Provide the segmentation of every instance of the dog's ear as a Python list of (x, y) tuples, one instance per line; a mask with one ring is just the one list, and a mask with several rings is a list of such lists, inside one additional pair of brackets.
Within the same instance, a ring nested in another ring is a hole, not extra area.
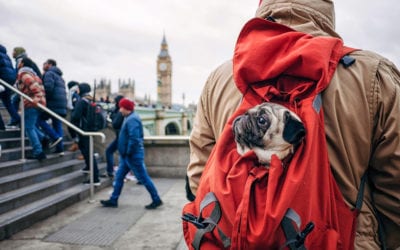
[(290, 112), (286, 111), (284, 115), (284, 122), (283, 139), (289, 143), (295, 145), (301, 142), (305, 135), (305, 128), (302, 122), (293, 117), (290, 113)]

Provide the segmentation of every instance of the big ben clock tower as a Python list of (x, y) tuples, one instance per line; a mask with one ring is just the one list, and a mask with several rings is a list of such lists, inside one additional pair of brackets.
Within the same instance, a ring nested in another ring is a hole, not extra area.
[(160, 52), (158, 56), (157, 63), (157, 93), (158, 103), (166, 107), (171, 107), (172, 103), (172, 62), (168, 50), (168, 45), (166, 41), (165, 33), (162, 40)]

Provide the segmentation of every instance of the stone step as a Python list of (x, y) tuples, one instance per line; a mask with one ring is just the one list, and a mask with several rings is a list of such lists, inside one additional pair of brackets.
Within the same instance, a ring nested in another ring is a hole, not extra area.
[[(22, 149), (20, 146), (21, 142), (19, 139), (19, 142), (13, 141), (15, 142), (15, 146), (10, 148), (2, 148), (1, 152), (0, 163), (5, 162), (22, 159), (21, 158), (22, 154), (21, 153)], [(29, 154), (31, 153), (32, 148), (30, 145), (28, 140), (25, 146), (25, 157)], [(63, 142), (64, 146), (64, 152), (65, 154), (68, 149), (68, 147), (73, 143), (69, 141), (65, 141)], [(54, 152), (55, 148), (51, 149), (45, 149), (42, 151), (46, 154), (50, 154)], [(6, 140), (10, 142), (11, 139)]]
[[(0, 240), (2, 240), (10, 237), (14, 234), (29, 227), (33, 224), (49, 217), (59, 212), (65, 208), (88, 197), (90, 194), (90, 185), (78, 184), (59, 192), (23, 206), (0, 215)], [(101, 186), (95, 187), (95, 191), (107, 187), (111, 185), (111, 180), (109, 179), (103, 180)]]
[(0, 195), (0, 214), (16, 209), (27, 204), (43, 198), (63, 190), (68, 187), (81, 183), (85, 180), (85, 176), (79, 171), (74, 171), (74, 172), (56, 177), (50, 180), (27, 186), (23, 188), (17, 189)]
[[(21, 141), (20, 137), (16, 137), (14, 138), (0, 138), (0, 144), (3, 150), (9, 149), (17, 147), (21, 147)], [(25, 139), (25, 145), (29, 145), (29, 140), (26, 136)]]
[(12, 160), (1, 162), (0, 160), (0, 177), (1, 177), (18, 173), (25, 171), (28, 171), (36, 168), (40, 168), (48, 165), (55, 164), (61, 161), (66, 161), (71, 160), (76, 158), (79, 153), (80, 152), (73, 152), (65, 151), (65, 156), (61, 157), (56, 153), (51, 154), (47, 154), (47, 159), (40, 162), (36, 160), (25, 160), (25, 161), (20, 159)]
[[(8, 192), (31, 185), (48, 180), (57, 176), (63, 175), (82, 168), (82, 164), (77, 161), (75, 162), (66, 161), (62, 162), (56, 162), (56, 163), (27, 171), (23, 171), (19, 173), (8, 175), (0, 178), (0, 194)], [(43, 164), (43, 162), (40, 163)]]

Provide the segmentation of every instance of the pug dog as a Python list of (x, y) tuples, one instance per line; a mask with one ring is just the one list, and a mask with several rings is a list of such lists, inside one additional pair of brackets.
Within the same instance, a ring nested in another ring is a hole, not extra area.
[(293, 112), (281, 105), (275, 103), (265, 102), (250, 109), (245, 113), (237, 117), (233, 123), (233, 132), (237, 146), (237, 150), (240, 155), (242, 155), (251, 150), (253, 150), (261, 164), (268, 167), (270, 165), (271, 157), (274, 153), (281, 161), (290, 154), (293, 153), (296, 147), (303, 139), (305, 135), (305, 128), (300, 118)]

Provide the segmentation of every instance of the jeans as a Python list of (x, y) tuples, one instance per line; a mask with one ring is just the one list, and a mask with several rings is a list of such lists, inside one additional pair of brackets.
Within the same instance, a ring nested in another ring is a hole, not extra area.
[(10, 96), (11, 94), (11, 92), (9, 91), (5, 91), (0, 94), (1, 101), (2, 99), (3, 104), (7, 110), (11, 117), (11, 121), (12, 123), (16, 123), (20, 122), (20, 117), (17, 111), (18, 111), (18, 106), (17, 109), (12, 105)]
[[(13, 95), (12, 93), (11, 100), (11, 105), (15, 111), (18, 111), (19, 109), (19, 104), (21, 99), (19, 95), (15, 93)], [(20, 121), (20, 119), (18, 119), (15, 117), (13, 117), (10, 113), (11, 117), (11, 121), (12, 123), (16, 123)], [(19, 118), (19, 115), (18, 116)]]
[(112, 174), (113, 173), (114, 159), (114, 154), (118, 147), (118, 135), (107, 147), (105, 152), (106, 156), (107, 166), (107, 170), (106, 170), (108, 174)]
[[(62, 122), (57, 119), (53, 117), (48, 117), (52, 120), (52, 124), (53, 128), (48, 124), (46, 120), (47, 120), (48, 116), (46, 117), (39, 117), (38, 122), (39, 127), (48, 135), (49, 135), (52, 140), (56, 140), (60, 137), (63, 137), (63, 133)], [(64, 152), (63, 141), (59, 142), (56, 147), (56, 152)]]
[[(67, 128), (71, 138), (72, 140), (73, 138), (74, 142), (78, 142), (78, 135), (76, 131), (70, 127), (68, 126)], [(74, 111), (72, 110), (67, 110), (67, 114), (66, 119), (71, 122), (71, 113)]]
[(30, 143), (32, 147), (32, 153), (35, 157), (36, 156), (42, 152), (42, 146), (40, 140), (40, 135), (37, 127), (36, 126), (37, 121), (39, 116), (39, 110), (35, 108), (25, 108), (24, 114), (25, 122), (25, 132), (27, 135), (30, 141)]
[(146, 167), (144, 163), (144, 158), (125, 157), (119, 156), (119, 165), (118, 170), (116, 174), (114, 185), (114, 189), (112, 194), (110, 200), (117, 202), (123, 188), (124, 182), (125, 177), (130, 170), (134, 173), (135, 177), (143, 184), (149, 193), (151, 197), (153, 202), (157, 202), (161, 200), (156, 189), (151, 179), (147, 172)]

